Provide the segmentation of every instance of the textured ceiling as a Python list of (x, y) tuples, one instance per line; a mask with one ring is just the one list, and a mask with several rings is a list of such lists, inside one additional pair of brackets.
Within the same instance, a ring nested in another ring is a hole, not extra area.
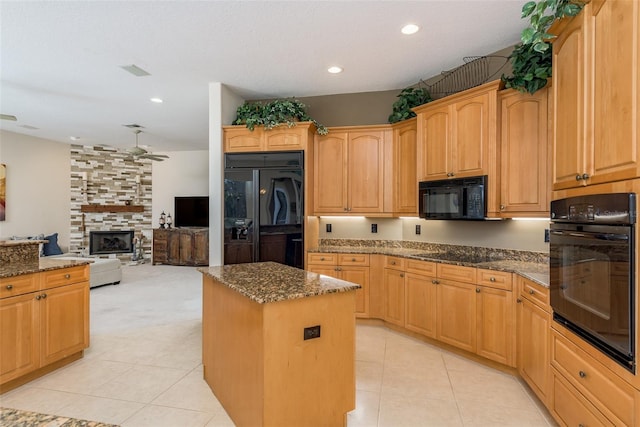
[[(462, 57), (487, 54), (516, 43), (526, 23), (519, 18), (523, 1), (504, 0), (484, 1), (149, 1), (0, 1), (0, 113), (18, 116), (18, 122), (1, 121), (2, 129), (71, 144), (70, 136), (80, 136), (79, 144), (132, 146), (136, 137), (123, 124), (137, 123), (146, 127), (139, 144), (150, 144), (155, 151), (207, 149), (208, 142), (208, 82), (223, 82), (244, 98), (296, 97), (399, 89), (462, 64)], [(152, 75), (137, 78), (119, 67), (134, 63)], [(409, 21), (422, 26), (420, 33), (404, 37), (398, 30)], [(344, 67), (344, 73), (330, 76), (325, 70), (333, 63)], [(149, 98), (156, 96), (165, 100), (163, 104), (150, 103)]]

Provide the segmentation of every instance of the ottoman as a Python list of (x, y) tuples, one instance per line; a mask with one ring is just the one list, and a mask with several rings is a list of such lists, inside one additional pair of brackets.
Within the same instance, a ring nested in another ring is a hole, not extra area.
[[(122, 278), (122, 269), (120, 260), (113, 258), (106, 259), (100, 258), (89, 258), (92, 262), (89, 264), (90, 268), (90, 288), (112, 284), (119, 284)], [(88, 258), (64, 256), (56, 257), (57, 259), (84, 260)]]

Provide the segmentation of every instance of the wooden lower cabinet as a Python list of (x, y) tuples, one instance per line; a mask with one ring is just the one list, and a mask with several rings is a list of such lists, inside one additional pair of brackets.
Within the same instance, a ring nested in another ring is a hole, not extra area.
[(400, 270), (385, 268), (384, 273), (384, 320), (391, 323), (404, 327), (405, 325), (405, 273)]
[(513, 292), (499, 289), (480, 286), (476, 288), (477, 297), (476, 301), (477, 329), (476, 353), (481, 356), (512, 367), (516, 367), (515, 334), (515, 310), (513, 298)]
[[(21, 384), (21, 378), (34, 373), (53, 364), (78, 355), (89, 345), (89, 266), (83, 266), (45, 271), (33, 275), (37, 285), (36, 290), (19, 295), (0, 298), (0, 391), (7, 391)], [(4, 287), (20, 280), (21, 275), (13, 280), (6, 280), (2, 283)]]
[(356, 305), (356, 317), (369, 317), (369, 291), (370, 273), (369, 269), (370, 261), (370, 256), (367, 254), (335, 254), (309, 253), (307, 259), (307, 270), (313, 272), (359, 284), (362, 287), (355, 292)]
[(192, 266), (207, 266), (209, 263), (209, 233), (208, 228), (174, 228), (170, 229), (153, 229), (153, 264), (162, 264)]
[(464, 283), (446, 280), (439, 280), (436, 293), (437, 303), (437, 331), (436, 338), (441, 341), (470, 352), (476, 353), (476, 320), (477, 316), (476, 293), (476, 286), (471, 284)]
[(587, 426), (591, 427), (604, 426), (615, 426), (598, 412), (596, 408), (570, 384), (560, 375), (554, 372), (553, 379), (553, 411), (554, 417), (559, 424), (563, 426)]
[(549, 290), (533, 282), (518, 276), (517, 280), (519, 292), (517, 308), (517, 365), (519, 373), (543, 403), (550, 404), (551, 386), (550, 347), (551, 309), (549, 305)]
[(406, 273), (405, 278), (405, 327), (410, 330), (432, 338), (436, 338), (436, 323), (437, 319), (436, 315), (437, 311), (436, 286), (433, 282), (436, 278), (412, 273)]

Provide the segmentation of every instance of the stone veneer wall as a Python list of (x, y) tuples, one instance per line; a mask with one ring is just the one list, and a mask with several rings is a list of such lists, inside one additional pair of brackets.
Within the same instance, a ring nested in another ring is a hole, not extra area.
[[(71, 145), (71, 209), (70, 252), (89, 254), (89, 231), (134, 230), (135, 237), (142, 240), (145, 258), (151, 257), (152, 222), (152, 172), (151, 161), (147, 159), (135, 159), (127, 154), (108, 147)], [(144, 212), (90, 213), (81, 213), (81, 205), (91, 204), (102, 205), (124, 205), (127, 203), (144, 206)], [(117, 257), (122, 261), (130, 261), (133, 254), (118, 254)], [(85, 192), (83, 183), (83, 172), (88, 178)], [(140, 185), (135, 181), (139, 175)]]

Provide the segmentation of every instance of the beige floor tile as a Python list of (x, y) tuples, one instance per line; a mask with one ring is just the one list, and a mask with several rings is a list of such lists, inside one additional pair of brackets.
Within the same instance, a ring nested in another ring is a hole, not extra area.
[(379, 421), (378, 427), (409, 427), (432, 426), (448, 426), (455, 427), (463, 425), (459, 411), (456, 402), (452, 400), (446, 400), (428, 399), (402, 396), (390, 397), (386, 398), (383, 394), (380, 401)]
[(121, 423), (144, 407), (144, 404), (119, 400), (90, 396), (81, 396), (70, 404), (60, 409), (56, 415), (64, 416), (106, 423), (117, 424)]
[(202, 427), (212, 418), (213, 414), (209, 413), (152, 405), (148, 405), (129, 418), (120, 425), (124, 427)]
[(383, 363), (385, 354), (386, 340), (386, 332), (380, 330), (380, 327), (366, 326), (358, 326), (356, 333), (356, 360)]
[(170, 368), (136, 365), (131, 369), (114, 379), (92, 390), (90, 394), (96, 396), (142, 403), (149, 403), (156, 398), (174, 384), (187, 375), (189, 371)]
[(496, 370), (482, 364), (455, 354), (449, 352), (443, 351), (442, 356), (448, 371), (454, 371), (469, 372), (469, 371), (490, 373), (489, 374), (496, 372)]
[(80, 396), (77, 394), (53, 390), (44, 389), (33, 387), (21, 387), (17, 389), (0, 396), (0, 406), (10, 408), (43, 413), (48, 414), (55, 414), (62, 408), (70, 404)]
[(87, 394), (97, 387), (102, 385), (116, 378), (130, 369), (135, 365), (131, 363), (118, 362), (96, 359), (82, 359), (74, 363), (58, 370), (30, 383), (31, 386), (54, 390), (64, 391), (82, 394)]
[(450, 371), (449, 375), (452, 384), (455, 397), (458, 400), (482, 402), (487, 405), (491, 405), (495, 408), (509, 408), (528, 409), (535, 408), (535, 404), (531, 398), (517, 379), (505, 373), (496, 372), (487, 374), (486, 372), (470, 371), (466, 372), (458, 371)]
[(214, 412), (211, 420), (207, 423), (205, 427), (235, 427), (235, 425), (224, 410), (224, 409), (220, 408), (220, 410)]
[(360, 361), (356, 361), (356, 390), (370, 391), (379, 393), (382, 385), (383, 368), (383, 364), (376, 362)]
[(348, 427), (376, 427), (378, 424), (378, 418), (380, 399), (380, 394), (377, 392), (358, 390), (356, 392), (356, 408), (352, 411), (348, 413), (347, 422)]
[(206, 412), (215, 412), (222, 408), (208, 385), (202, 377), (201, 371), (195, 370), (188, 375), (169, 388), (151, 403), (157, 405)]
[(495, 426), (508, 427), (550, 427), (545, 418), (535, 407), (529, 409), (506, 407), (500, 407), (499, 410), (494, 406), (488, 405), (484, 402), (478, 401), (471, 401), (458, 399), (458, 406), (460, 410), (465, 427), (491, 427)]
[(412, 366), (395, 366), (385, 365), (383, 376), (382, 389), (381, 393), (383, 398), (403, 396), (413, 398), (450, 400), (454, 400), (453, 389), (446, 371), (442, 370), (422, 370), (418, 369), (414, 370)]

